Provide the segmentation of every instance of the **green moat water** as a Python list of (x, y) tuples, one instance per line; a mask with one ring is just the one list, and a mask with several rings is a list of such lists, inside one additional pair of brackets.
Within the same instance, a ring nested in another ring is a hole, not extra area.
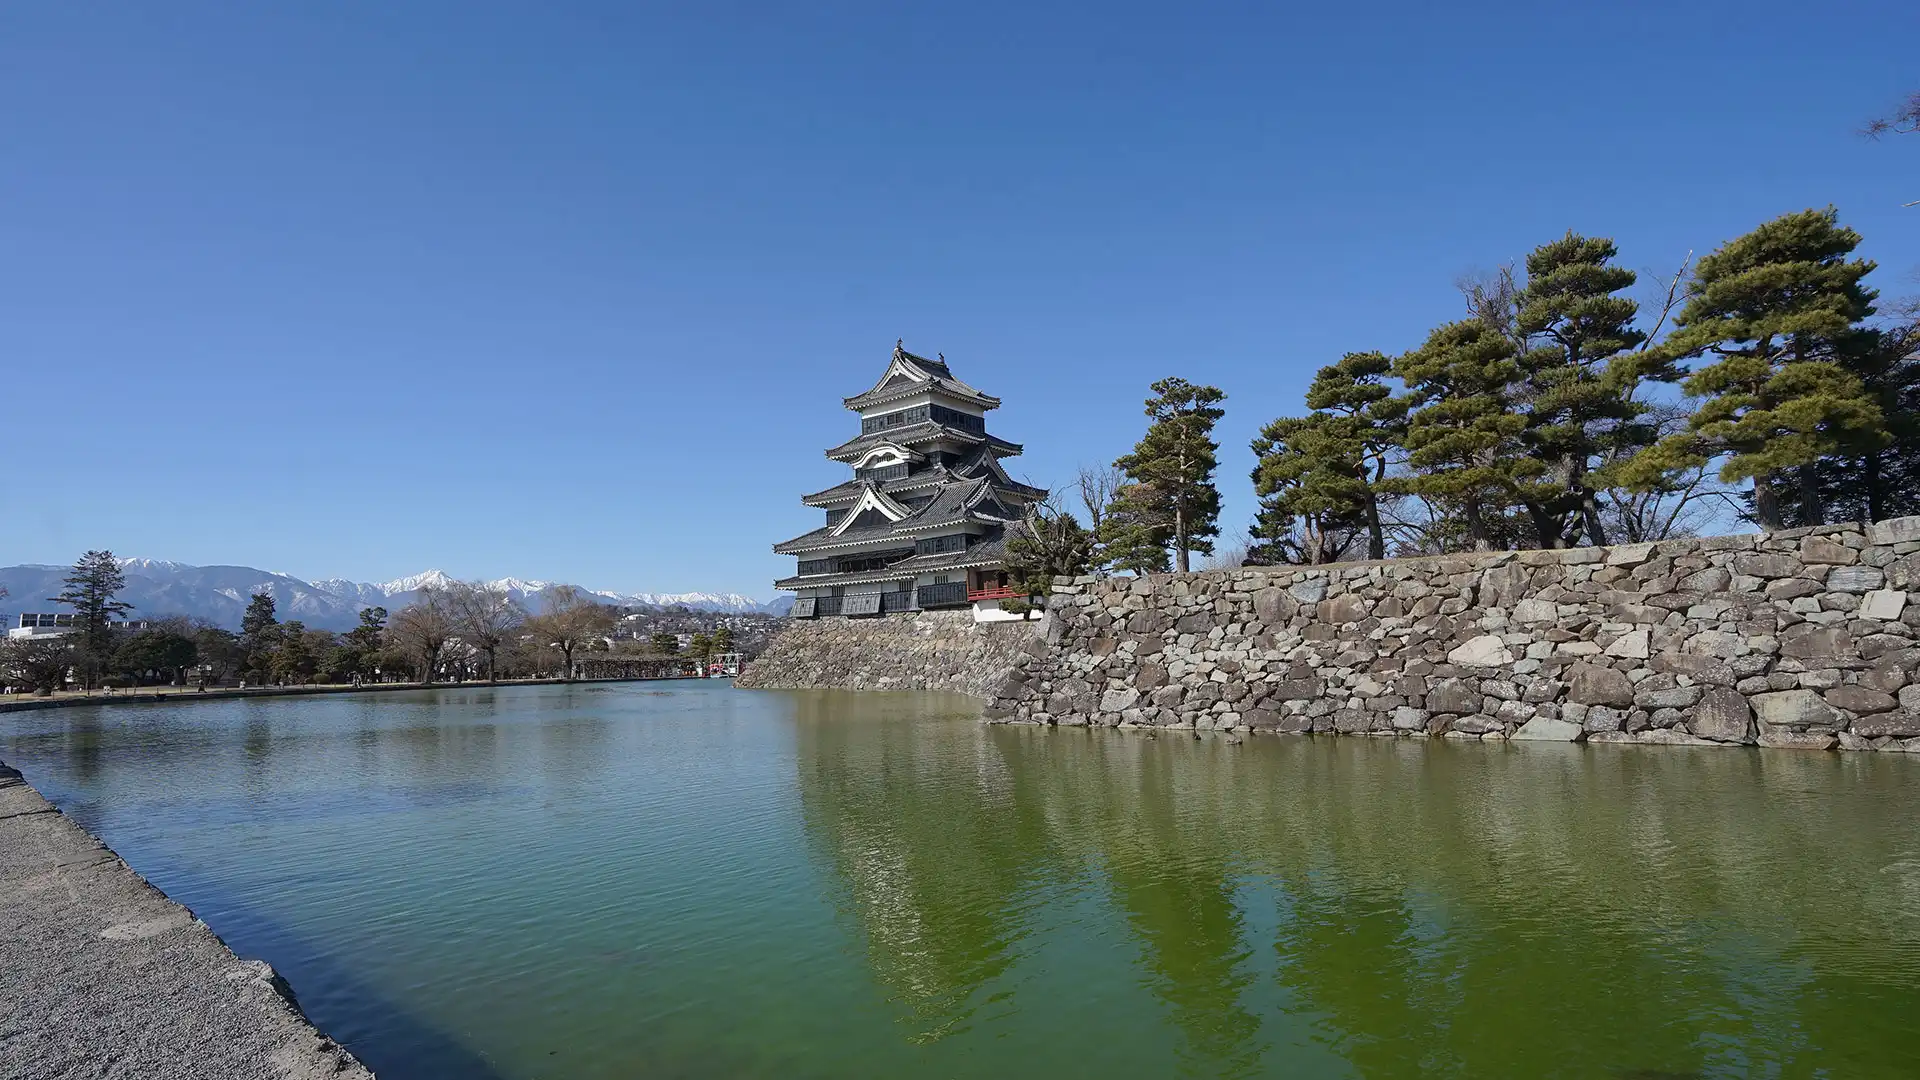
[(765, 692), (683, 683), (508, 688), (36, 712), (0, 716), (0, 756), (234, 945), (282, 970), (313, 1019), (391, 1080), (414, 1077), (1862, 1077), (1920, 1076), (1920, 761), (1894, 755), (1285, 738), (1221, 739), (981, 726), (964, 698)]

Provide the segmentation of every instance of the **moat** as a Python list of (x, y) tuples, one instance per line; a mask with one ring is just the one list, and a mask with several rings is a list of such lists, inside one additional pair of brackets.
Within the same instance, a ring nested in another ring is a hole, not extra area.
[(935, 695), (740, 691), (719, 683), (523, 686), (10, 714), (0, 728), (0, 757), (228, 941), (284, 973), (310, 1017), (384, 1077), (894, 1077), (1211, 1076), (1907, 1077), (1920, 1068), (1920, 762), (1910, 755), (1218, 735), (982, 726), (973, 700)]

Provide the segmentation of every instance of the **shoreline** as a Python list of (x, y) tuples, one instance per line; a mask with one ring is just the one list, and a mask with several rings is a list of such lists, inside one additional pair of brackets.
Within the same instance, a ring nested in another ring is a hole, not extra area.
[(160, 891), (103, 843), (39, 794), (19, 771), (0, 761), (0, 927), (11, 944), (0, 978), (0, 1015), (9, 1016), (8, 1075), (65, 1077), (105, 1069), (148, 1077), (373, 1080), (373, 1073), (309, 1021), (286, 983), (265, 961), (242, 959), (193, 912)]
[(668, 681), (698, 678), (693, 675), (660, 679), (517, 679), (494, 682), (478, 681), (421, 683), (333, 684), (287, 687), (252, 687), (244, 689), (228, 687), (200, 692), (185, 687), (45, 698), (24, 697), (0, 701), (0, 714), (70, 707), (106, 705), (212, 701), (262, 697), (281, 697), (451, 689), (491, 688), (521, 686)]

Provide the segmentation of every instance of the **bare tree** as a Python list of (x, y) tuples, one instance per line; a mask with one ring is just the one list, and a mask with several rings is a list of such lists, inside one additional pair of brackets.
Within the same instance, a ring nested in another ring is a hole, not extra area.
[(443, 590), (430, 585), (422, 588), (415, 602), (391, 618), (385, 631), (389, 646), (418, 662), (422, 682), (431, 683), (445, 647), (454, 633), (454, 619), (448, 599)]
[(1102, 529), (1111, 505), (1122, 487), (1128, 483), (1125, 473), (1110, 464), (1094, 466), (1081, 466), (1075, 478), (1080, 502), (1087, 517), (1087, 531), (1092, 540), (1089, 555), (1090, 568), (1096, 573), (1103, 574), (1107, 571), (1106, 560), (1101, 556), (1102, 540)]
[[(1635, 543), (1698, 535), (1743, 513), (1735, 491), (1717, 479), (1717, 470), (1704, 465), (1667, 474), (1660, 483), (1643, 492), (1610, 487), (1604, 512), (1610, 533), (1627, 542)], [(1692, 411), (1682, 403), (1668, 402), (1653, 404), (1640, 421), (1651, 424), (1661, 437), (1685, 429)]]
[(601, 604), (590, 594), (574, 586), (563, 585), (550, 590), (545, 597), (545, 611), (527, 620), (525, 628), (538, 647), (558, 650), (562, 655), (564, 678), (573, 679), (572, 657), (577, 650), (609, 635), (615, 627), (617, 617), (611, 608)]
[(456, 582), (446, 585), (444, 593), (456, 635), (463, 642), (485, 656), (488, 681), (497, 681), (497, 655), (502, 646), (526, 622), (526, 614), (505, 588), (482, 582)]

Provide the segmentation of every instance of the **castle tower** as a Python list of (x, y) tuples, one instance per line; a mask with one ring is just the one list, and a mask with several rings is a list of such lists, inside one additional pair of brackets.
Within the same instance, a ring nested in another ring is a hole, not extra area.
[(1027, 504), (1046, 497), (1047, 491), (1011, 480), (1000, 462), (1023, 448), (987, 432), (985, 416), (1001, 402), (955, 378), (944, 361), (912, 355), (897, 343), (886, 371), (871, 389), (843, 400), (845, 407), (861, 416), (861, 434), (825, 453), (853, 469), (853, 479), (804, 497), (802, 503), (825, 511), (825, 525), (774, 547), (775, 552), (798, 556), (797, 574), (774, 582), (777, 588), (798, 593), (793, 617), (854, 616), (991, 603), (1011, 597), (1003, 564), (1006, 526), (1020, 520)]

